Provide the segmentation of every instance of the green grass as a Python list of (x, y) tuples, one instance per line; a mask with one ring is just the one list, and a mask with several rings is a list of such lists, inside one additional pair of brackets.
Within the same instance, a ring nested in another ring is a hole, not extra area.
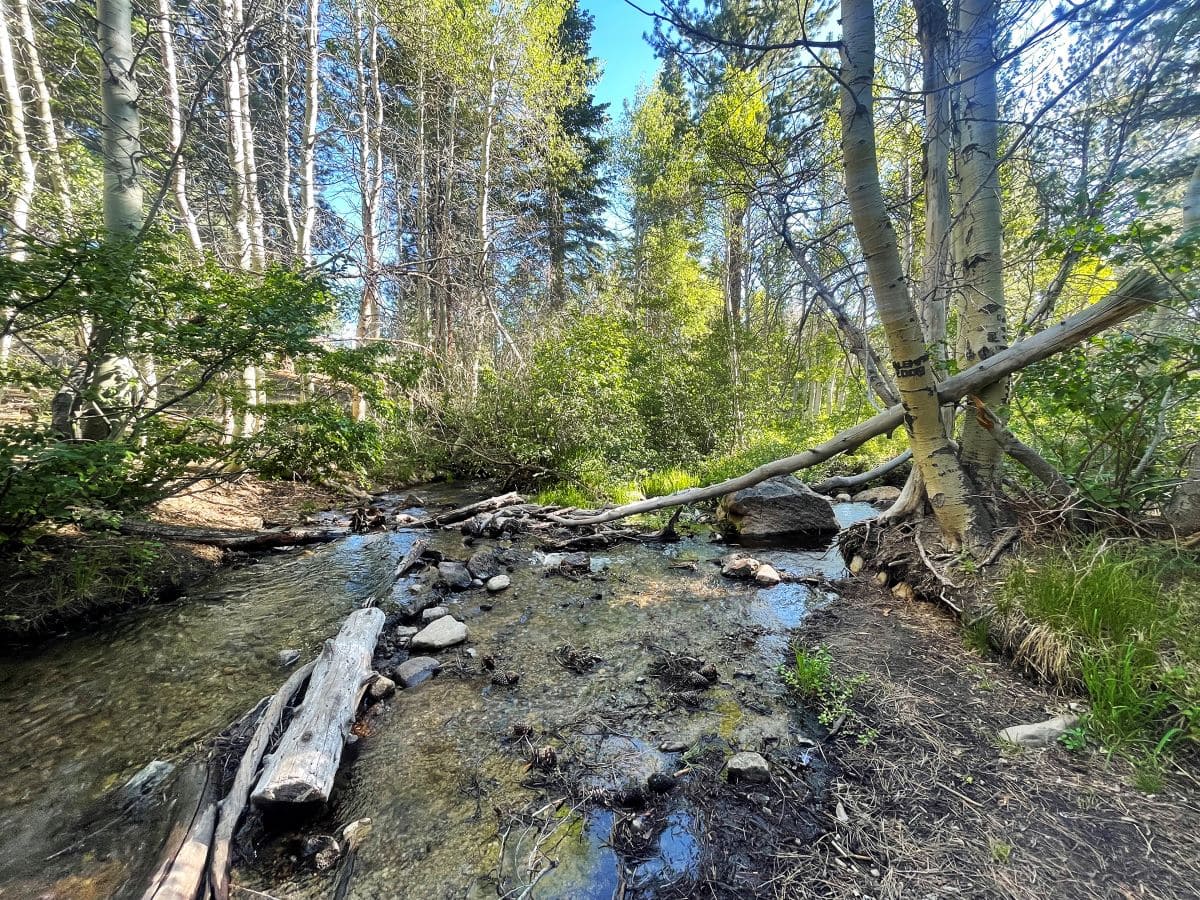
[(833, 670), (832, 659), (827, 649), (819, 646), (812, 650), (798, 644), (793, 647), (794, 664), (780, 666), (780, 673), (785, 685), (805, 701), (816, 706), (818, 722), (830, 729), (840, 722), (842, 732), (854, 738), (861, 747), (873, 742), (878, 736), (877, 730), (869, 726), (853, 708), (851, 702), (867, 681), (866, 674), (858, 674), (848, 678), (839, 677)]
[(1001, 614), (1019, 610), (1034, 623), (1046, 627), (1070, 649), (1066, 659), (1090, 701), (1085, 723), (1087, 733), (1110, 752), (1128, 756), (1137, 767), (1139, 785), (1159, 783), (1162, 762), (1171, 749), (1182, 742), (1200, 742), (1200, 564), (1184, 554), (1159, 545), (1094, 543), (1068, 547), (1014, 563), (1007, 574), (998, 608)]
[(793, 647), (795, 661), (793, 666), (782, 668), (782, 676), (786, 685), (806, 699), (817, 699), (832, 686), (834, 677), (831, 668), (831, 658), (826, 648), (818, 647), (814, 650), (810, 650), (800, 645)]
[(642, 476), (639, 481), (641, 492), (647, 497), (655, 497), (667, 495), (696, 486), (700, 482), (693, 474), (681, 468), (672, 468), (664, 470), (654, 471)]

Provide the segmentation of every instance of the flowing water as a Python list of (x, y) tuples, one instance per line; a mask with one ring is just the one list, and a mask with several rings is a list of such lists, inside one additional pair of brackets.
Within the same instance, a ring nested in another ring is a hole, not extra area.
[[(512, 550), (512, 588), (496, 596), (474, 591), (449, 597), (450, 611), (470, 627), (468, 644), (442, 654), (442, 674), (377, 706), (342, 768), (334, 800), (324, 813), (263, 845), (258, 861), (234, 873), (236, 882), (278, 898), (328, 897), (336, 878), (296, 861), (301, 836), (370, 816), (374, 830), (357, 853), (346, 896), (356, 898), (514, 897), (537, 878), (531, 897), (612, 897), (617, 889), (669, 884), (693, 871), (702, 853), (684, 802), (651, 830), (649, 851), (629, 860), (612, 847), (613, 811), (561, 806), (518, 827), (512, 814), (557, 800), (531, 781), (524, 746), (512, 737), (514, 723), (525, 723), (604, 782), (679, 766), (679, 757), (656, 750), (663, 738), (692, 743), (714, 733), (735, 747), (780, 735), (782, 688), (775, 673), (793, 629), (811, 606), (833, 596), (796, 583), (767, 590), (722, 580), (711, 561), (728, 551), (723, 544), (696, 538), (665, 546), (624, 544), (594, 556), (598, 573), (575, 580), (547, 572), (528, 540), (486, 542), (467, 549), (460, 534), (448, 531), (431, 535), (435, 547), (460, 560), (481, 546), (497, 543)], [(278, 652), (296, 647), (309, 659), (353, 607), (388, 593), (395, 564), (419, 534), (388, 532), (348, 538), (316, 549), (287, 552), (220, 574), (179, 602), (147, 608), (108, 626), (0, 662), (0, 899), (133, 896), (159, 851), (172, 811), (165, 785), (158, 802), (123, 808), (119, 788), (152, 759), (178, 762), (283, 681)], [(721, 676), (699, 710), (665, 703), (651, 667), (672, 651), (714, 661)], [(790, 573), (844, 574), (835, 548), (811, 551), (760, 550), (755, 555)], [(555, 650), (588, 647), (601, 661), (582, 675), (567, 670), (555, 658)], [(480, 665), (485, 655), (521, 678), (515, 687), (496, 686)], [(874, 514), (869, 506), (847, 503), (835, 508), (843, 525)], [(463, 492), (440, 488), (424, 492), (430, 505), (462, 500)]]

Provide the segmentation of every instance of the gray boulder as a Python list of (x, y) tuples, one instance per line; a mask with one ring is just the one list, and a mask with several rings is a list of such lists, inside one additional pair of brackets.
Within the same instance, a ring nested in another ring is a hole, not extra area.
[(452, 617), (447, 615), (431, 623), (415, 635), (410, 646), (415, 650), (441, 650), (463, 642), (467, 639), (468, 631), (466, 626)]
[(830, 503), (826, 498), (814, 492), (793, 476), (780, 476), (723, 497), (718, 507), (717, 520), (727, 531), (734, 532), (744, 538), (770, 539), (775, 537), (798, 536), (816, 538), (835, 535), (839, 528)]
[(472, 583), (472, 575), (466, 566), (457, 562), (443, 562), (438, 564), (439, 579), (448, 587), (453, 590), (465, 590), (470, 588)]
[(471, 556), (467, 563), (467, 567), (472, 577), (484, 582), (501, 574), (504, 570), (496, 554), (490, 550), (480, 550)]
[(861, 491), (853, 496), (853, 501), (886, 506), (891, 505), (900, 495), (900, 489), (889, 485), (882, 485)]
[(424, 656), (418, 656), (409, 659), (393, 669), (393, 677), (406, 688), (411, 688), (427, 680), (441, 669), (441, 663), (435, 658)]

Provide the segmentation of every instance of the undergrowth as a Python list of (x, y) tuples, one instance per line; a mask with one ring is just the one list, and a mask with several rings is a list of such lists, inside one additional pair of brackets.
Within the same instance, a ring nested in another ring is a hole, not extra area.
[(828, 649), (821, 647), (810, 649), (798, 644), (793, 647), (794, 663), (780, 667), (780, 674), (786, 686), (804, 701), (815, 705), (819, 722), (832, 732), (840, 730), (852, 736), (862, 747), (872, 743), (878, 736), (877, 730), (871, 727), (851, 705), (855, 696), (868, 679), (864, 673), (847, 678), (835, 674)]
[(1008, 570), (997, 606), (1000, 615), (1022, 614), (1034, 627), (1030, 634), (1040, 634), (1062, 646), (1059, 680), (1082, 686), (1091, 704), (1084, 722), (1085, 732), (1109, 753), (1127, 756), (1138, 766), (1138, 784), (1151, 788), (1160, 782), (1158, 774), (1172, 749), (1200, 743), (1200, 565), (1194, 558), (1166, 546), (1094, 542), (1015, 561)]

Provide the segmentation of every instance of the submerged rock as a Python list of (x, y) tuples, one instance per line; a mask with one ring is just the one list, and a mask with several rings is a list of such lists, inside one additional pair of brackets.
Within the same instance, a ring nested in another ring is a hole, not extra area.
[(496, 593), (507, 589), (511, 583), (509, 576), (505, 574), (500, 574), (488, 579), (486, 583), (486, 590), (492, 593)]
[(439, 579), (448, 587), (453, 590), (465, 590), (471, 587), (472, 575), (466, 566), (457, 562), (443, 562), (438, 564)]
[(836, 534), (839, 528), (830, 503), (826, 498), (814, 492), (793, 476), (781, 476), (724, 496), (718, 505), (717, 520), (724, 528), (744, 538), (768, 539), (777, 537), (800, 536), (814, 539)]
[(891, 505), (900, 495), (900, 489), (889, 485), (883, 485), (861, 491), (853, 496), (853, 501), (884, 506)]
[(122, 803), (126, 805), (136, 804), (146, 799), (158, 789), (171, 775), (175, 769), (175, 765), (170, 762), (156, 759), (152, 761), (132, 776), (119, 791)]
[(406, 585), (403, 579), (393, 586), (389, 600), (389, 605), (397, 611), (403, 618), (411, 618), (419, 615), (422, 611), (436, 603), (437, 599), (432, 593), (422, 590), (414, 590), (422, 586), (418, 584)]
[(769, 767), (764, 757), (756, 752), (747, 752), (743, 751), (736, 754), (729, 759), (726, 765), (727, 779), (732, 782), (742, 781), (749, 782), (764, 782), (769, 781), (770, 777)]
[(282, 668), (287, 668), (291, 666), (301, 658), (301, 651), (298, 649), (287, 649), (279, 652), (277, 660), (278, 665)]
[(492, 550), (481, 550), (472, 555), (467, 563), (467, 567), (472, 577), (485, 582), (492, 578), (499, 576), (503, 570), (500, 560)]
[(447, 648), (461, 643), (467, 639), (468, 631), (466, 625), (447, 615), (431, 623), (415, 635), (411, 643), (412, 649), (427, 649), (438, 650)]
[(420, 684), (428, 679), (441, 669), (441, 663), (435, 658), (424, 656), (411, 658), (393, 669), (393, 675), (403, 687), (410, 688)]

